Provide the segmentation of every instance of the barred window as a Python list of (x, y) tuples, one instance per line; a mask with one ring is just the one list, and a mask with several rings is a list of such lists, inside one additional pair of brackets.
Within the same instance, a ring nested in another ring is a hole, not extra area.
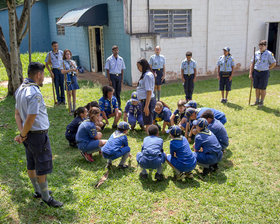
[[(65, 35), (65, 27), (60, 25), (56, 25), (57, 35)], [(61, 18), (56, 18), (56, 23), (59, 19)]]
[(191, 35), (191, 25), (192, 11), (193, 10), (190, 9), (186, 10), (150, 10), (150, 29), (152, 32), (159, 33), (161, 37), (169, 38), (180, 37), (190, 37)]

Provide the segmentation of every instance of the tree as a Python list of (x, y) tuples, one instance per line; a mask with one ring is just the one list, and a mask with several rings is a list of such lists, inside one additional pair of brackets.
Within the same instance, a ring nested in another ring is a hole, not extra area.
[[(29, 0), (24, 0), (22, 13), (19, 20), (16, 11), (16, 3), (19, 1), (13, 0), (6, 0), (8, 10), (9, 22), (9, 32), (10, 42), (9, 40), (10, 52), (2, 30), (2, 28), (0, 25), (0, 57), (5, 67), (8, 77), (8, 95), (14, 95), (15, 91), (20, 85), (23, 81), (22, 68), (22, 64), (20, 58), (20, 45), (23, 39), (27, 33), (29, 28), (27, 22), (29, 17), (28, 6)], [(30, 0), (31, 8), (36, 0)]]

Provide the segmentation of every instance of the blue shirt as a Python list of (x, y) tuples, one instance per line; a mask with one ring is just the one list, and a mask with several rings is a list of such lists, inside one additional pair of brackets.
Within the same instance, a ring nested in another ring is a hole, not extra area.
[(71, 134), (76, 134), (79, 126), (83, 121), (84, 120), (80, 117), (78, 116), (76, 117), (72, 120), (70, 124), (67, 125), (66, 129), (66, 133)]
[(19, 88), (17, 90), (15, 93), (15, 97), (16, 101), (15, 107), (19, 112), (22, 122), (23, 127), (27, 117), (27, 116), (32, 114), (32, 115), (36, 114), (36, 117), (34, 122), (30, 130), (33, 131), (43, 130), (47, 130), (49, 127), (49, 123), (47, 111), (45, 103), (41, 93), (39, 87), (32, 79), (26, 78)]
[[(273, 52), (271, 52), (267, 50), (262, 53), (261, 54), (260, 50), (259, 50), (255, 52), (255, 64), (254, 69), (261, 71), (265, 71), (269, 70), (269, 66), (274, 63), (276, 62), (276, 61), (272, 53)], [(251, 62), (253, 62), (254, 58), (252, 58)]]
[(185, 70), (184, 71), (184, 74), (189, 74), (187, 75), (194, 74), (194, 69), (196, 69), (197, 65), (196, 61), (195, 60), (191, 58), (191, 59), (189, 62), (187, 59), (187, 58), (183, 60), (181, 65), (181, 69)]
[(146, 99), (147, 95), (147, 91), (152, 91), (151, 99), (152, 98), (154, 97), (154, 93), (155, 79), (153, 73), (149, 71), (148, 71), (144, 74), (144, 78), (143, 79), (139, 81), (139, 84), (136, 91), (137, 93), (137, 98), (140, 100)]
[(144, 138), (142, 148), (142, 152), (146, 151), (146, 153), (150, 155), (150, 156), (155, 155), (159, 152), (163, 152), (163, 139), (160, 138), (156, 136), (148, 136)]
[(127, 136), (123, 133), (119, 132), (121, 131), (116, 130), (110, 137), (105, 145), (101, 148), (102, 152), (103, 152), (109, 155), (113, 155), (123, 147), (128, 146), (128, 141)]
[(136, 117), (137, 115), (141, 114), (141, 102), (137, 102), (139, 103), (137, 105), (133, 105), (132, 102), (131, 98), (130, 100), (127, 101), (125, 108), (125, 113), (129, 113), (128, 114)]
[(232, 71), (232, 67), (235, 66), (234, 60), (232, 56), (230, 55), (224, 56), (226, 55), (221, 55), (223, 56), (220, 56), (218, 61), (217, 64), (220, 68), (220, 71), (223, 72), (230, 72)]
[(208, 129), (215, 135), (219, 142), (222, 147), (222, 151), (223, 150), (229, 145), (229, 140), (227, 132), (223, 124), (218, 120), (214, 118), (212, 122), (208, 125)]
[(51, 56), (51, 60), (52, 68), (63, 69), (63, 51), (59, 50), (57, 51), (59, 52), (55, 53), (52, 51), (50, 51), (47, 55), (45, 59), (45, 62), (48, 62), (49, 56)]
[(123, 58), (118, 55), (118, 56), (119, 57), (115, 58), (112, 53), (112, 55), (107, 58), (105, 65), (105, 69), (110, 71), (108, 72), (111, 74), (121, 74), (122, 70), (126, 69), (125, 64)]
[(103, 111), (108, 114), (112, 114), (114, 110), (114, 109), (118, 108), (118, 104), (117, 100), (115, 96), (113, 96), (111, 100), (107, 99), (108, 98), (101, 97), (99, 100), (99, 106), (101, 111)]
[(159, 122), (163, 120), (166, 122), (170, 122), (170, 118), (172, 114), (170, 109), (166, 107), (163, 107), (162, 111), (159, 114), (155, 112), (155, 111), (154, 109), (153, 116), (153, 120), (156, 120), (154, 121)]
[[(177, 162), (178, 168), (182, 168), (182, 170), (192, 168), (196, 163), (196, 159), (193, 153), (190, 148), (188, 141), (184, 136), (180, 136), (182, 137), (174, 138), (174, 139), (170, 141), (170, 151), (171, 157), (176, 158)], [(176, 153), (176, 157), (175, 155)]]
[(203, 131), (199, 133), (195, 136), (195, 148), (196, 150), (200, 150), (201, 146), (203, 149), (203, 153), (218, 153), (220, 152), (222, 148), (219, 142), (214, 134), (210, 131), (206, 132)]
[[(63, 63), (65, 70), (69, 70), (75, 68), (77, 68), (76, 64), (74, 60), (68, 60), (70, 61), (64, 60)], [(67, 82), (71, 82), (72, 81), (71, 78), (72, 74), (71, 73), (67, 73)]]
[(155, 54), (151, 56), (149, 62), (149, 63), (152, 67), (152, 69), (162, 69), (164, 67), (165, 63), (165, 57), (162, 55), (157, 55)]
[(95, 124), (88, 119), (88, 120), (83, 121), (80, 125), (77, 132), (76, 137), (76, 142), (79, 143), (87, 143), (91, 141), (96, 137), (97, 133), (96, 127)]
[(226, 120), (225, 115), (224, 113), (218, 110), (212, 108), (208, 108), (202, 107), (204, 108), (198, 108), (197, 111), (198, 109), (197, 118), (195, 119), (199, 119), (206, 110), (211, 110), (213, 112), (214, 116), (214, 118), (220, 121)]

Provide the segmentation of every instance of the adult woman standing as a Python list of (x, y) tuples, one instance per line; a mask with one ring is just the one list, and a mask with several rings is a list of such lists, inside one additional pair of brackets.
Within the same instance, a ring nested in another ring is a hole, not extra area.
[(136, 89), (137, 95), (137, 97), (140, 101), (142, 105), (141, 110), (143, 117), (144, 124), (146, 128), (146, 132), (148, 131), (148, 127), (153, 124), (153, 112), (155, 107), (156, 101), (154, 93), (155, 81), (154, 75), (153, 74), (150, 70), (150, 66), (147, 60), (143, 58), (144, 59), (140, 59), (137, 63), (137, 67), (138, 69), (142, 74), (138, 82), (137, 91)]
[[(65, 49), (63, 55), (63, 68), (62, 72), (65, 76), (65, 80), (67, 95), (68, 106), (70, 114), (71, 114), (75, 111), (76, 105), (76, 90), (80, 88), (79, 87), (77, 80), (77, 72), (78, 74), (77, 66), (74, 60), (71, 60), (72, 56), (71, 50)], [(73, 104), (71, 104), (71, 97), (72, 95), (73, 103)]]

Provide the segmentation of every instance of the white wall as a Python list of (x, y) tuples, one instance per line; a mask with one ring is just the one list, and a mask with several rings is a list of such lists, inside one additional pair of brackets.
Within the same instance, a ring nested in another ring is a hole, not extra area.
[[(208, 0), (150, 0), (150, 9), (192, 9), (192, 37), (170, 38), (160, 38), (158, 43), (162, 49), (162, 53), (166, 58), (166, 63), (167, 79), (175, 79), (180, 77), (180, 65), (185, 56), (185, 51), (193, 51), (193, 58), (198, 62), (198, 75), (214, 74), (217, 68), (216, 63), (219, 56), (223, 54), (222, 48), (226, 46), (231, 47), (231, 52), (235, 60), (238, 70), (243, 70), (248, 69), (253, 52), (253, 46), (257, 46), (259, 40), (265, 38), (265, 22), (280, 22), (280, 0), (209, 0), (209, 11), (207, 5)], [(133, 6), (132, 29), (133, 33), (144, 33), (148, 32), (148, 17), (147, 4), (146, 0), (133, 0)], [(132, 77), (133, 83), (137, 82), (139, 75), (135, 65), (141, 54), (139, 47), (139, 41), (135, 36), (131, 36), (131, 49)], [(209, 13), (209, 22), (207, 18), (207, 12)]]

